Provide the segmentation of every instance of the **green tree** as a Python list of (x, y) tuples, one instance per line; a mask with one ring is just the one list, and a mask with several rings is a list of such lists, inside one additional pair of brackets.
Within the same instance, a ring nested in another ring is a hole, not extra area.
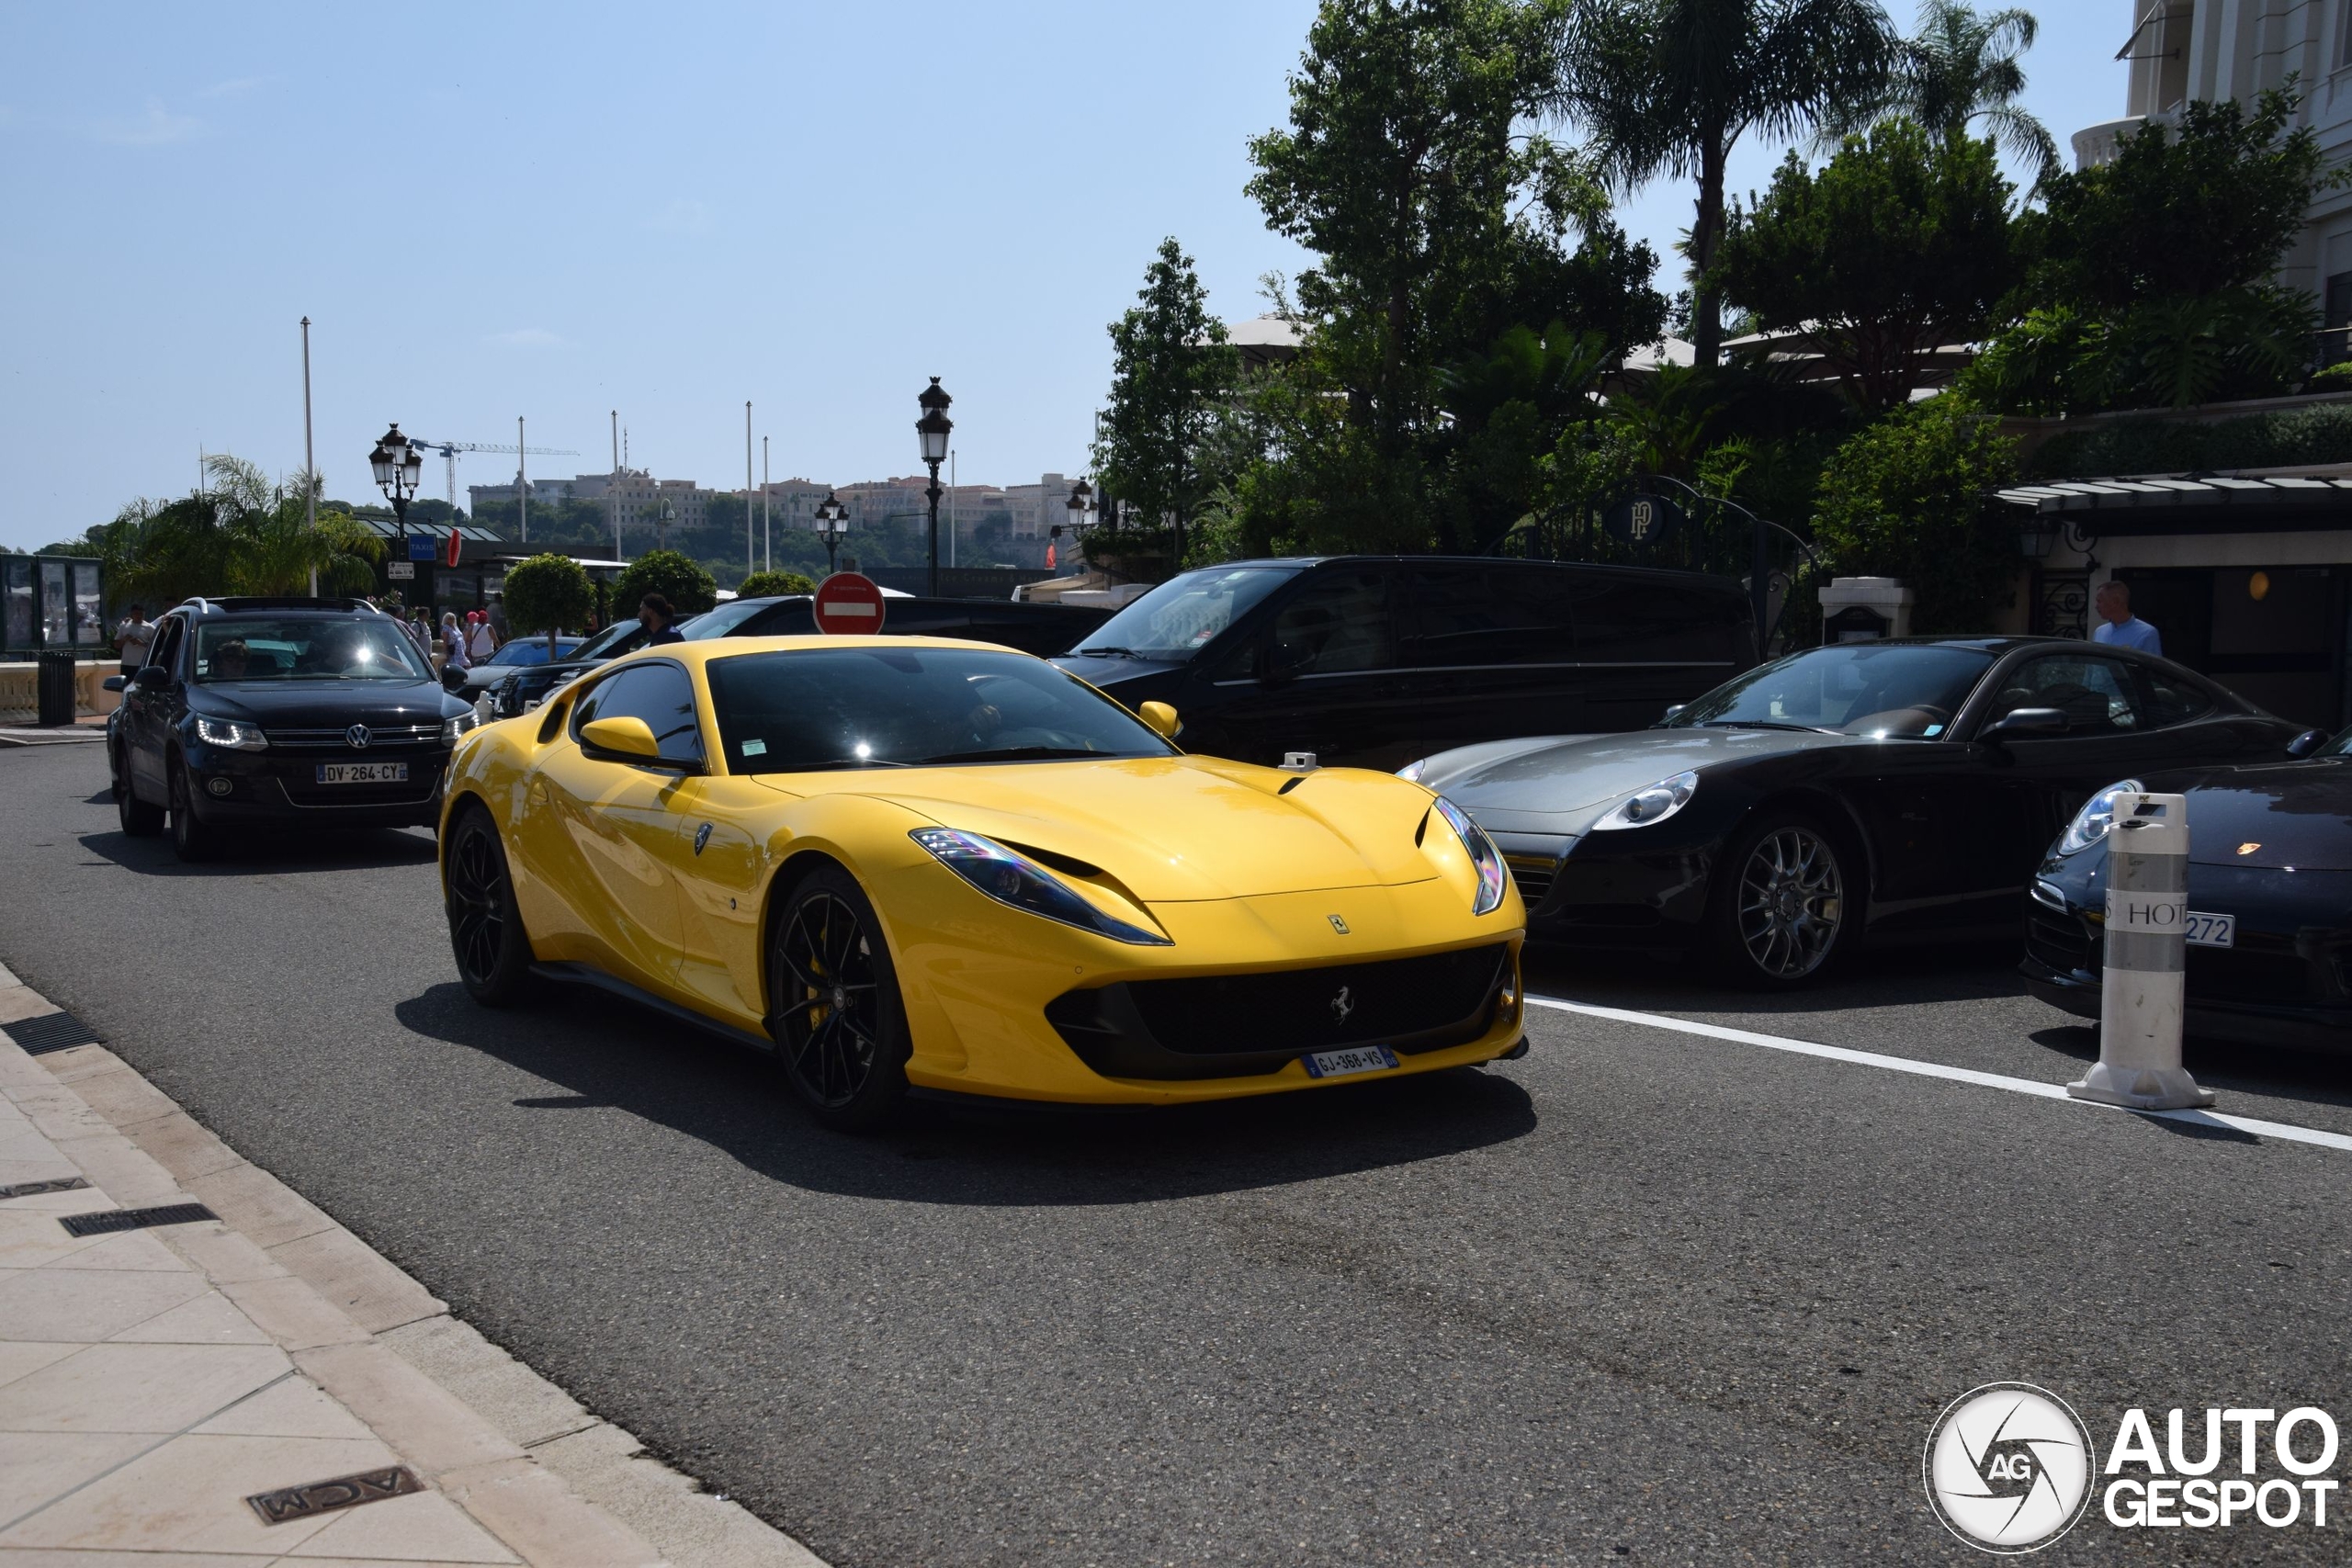
[(649, 592), (661, 592), (680, 617), (707, 611), (716, 604), (717, 582), (712, 573), (693, 558), (676, 550), (652, 550), (639, 557), (620, 573), (612, 591), (617, 615), (633, 615), (640, 600)]
[(1295, 279), (1295, 306), (1277, 283), (1277, 309), (1305, 329), (1304, 348), (1286, 373), (1253, 386), (1237, 424), (1258, 434), (1261, 448), (1228, 465), (1225, 496), (1215, 501), (1221, 536), (1306, 548), (1426, 549), (1435, 541), (1470, 548), (1507, 524), (1528, 456), (1546, 450), (1554, 432), (1522, 402), (1505, 398), (1478, 412), (1497, 425), (1466, 424), (1449, 405), (1494, 357), (1510, 358), (1558, 321), (1568, 337), (1593, 332), (1612, 350), (1657, 337), (1665, 304), (1648, 286), (1657, 259), (1610, 221), (1605, 193), (1582, 157), (1525, 130), (1555, 80), (1551, 17), (1542, 6), (1517, 0), (1324, 0), (1290, 85), (1289, 126), (1252, 140), (1250, 192), (1272, 228), (1317, 252), (1317, 265)]
[(1733, 210), (1717, 260), (1715, 280), (1725, 297), (1766, 329), (1805, 332), (1860, 407), (1872, 414), (1898, 405), (1921, 383), (1928, 355), (1939, 347), (1981, 340), (2023, 274), (2009, 218), (2013, 187), (1999, 173), (1992, 141), (1933, 135), (1907, 118), (1891, 118), (1853, 138), (1816, 174), (1792, 152), (1753, 211)]
[(1716, 365), (1724, 332), (1713, 269), (1725, 222), (1724, 171), (1733, 147), (1750, 130), (1786, 141), (1882, 97), (1893, 49), (1894, 33), (1876, 0), (1561, 0), (1566, 25), (1560, 73), (1549, 100), (1555, 109), (1588, 130), (1602, 173), (1613, 186), (1629, 192), (1662, 175), (1696, 178), (1699, 193), (1687, 247), (1692, 279), (1692, 339), (1701, 367)]
[(597, 596), (585, 570), (571, 556), (543, 552), (514, 566), (505, 576), (503, 602), (509, 628), (518, 634), (546, 632), (550, 660), (556, 656), (558, 632), (584, 626)]
[(341, 510), (322, 509), (313, 526), (300, 494), (275, 484), (257, 467), (232, 455), (213, 453), (205, 461), (206, 487), (180, 501), (161, 504), (142, 499), (126, 505), (112, 522), (92, 531), (90, 541), (106, 562), (110, 590), (117, 602), (164, 605), (196, 595), (304, 593), (315, 570), (322, 590), (362, 594), (373, 587), (373, 563), (384, 554), (380, 538)]
[(2039, 182), (2062, 170), (2056, 142), (2043, 123), (2018, 104), (2027, 85), (2020, 57), (2037, 41), (2039, 23), (2031, 12), (2011, 7), (1983, 16), (1958, 0), (1922, 0), (1917, 33), (1895, 43), (1883, 96), (1830, 127), (1837, 133), (1859, 132), (1882, 115), (1898, 114), (1916, 121), (1938, 138), (1971, 135), (1980, 119), (1996, 144), (2034, 170)]
[(814, 591), (815, 583), (810, 578), (800, 573), (783, 570), (764, 570), (746, 576), (735, 590), (740, 597), (750, 598), (808, 593)]
[(1160, 518), (1171, 520), (1173, 556), (1182, 558), (1184, 524), (1203, 500), (1213, 478), (1204, 472), (1200, 457), (1212, 425), (1224, 416), (1239, 373), (1238, 355), (1228, 345), (1227, 328), (1207, 310), (1207, 297), (1193, 263), (1172, 236), (1163, 240), (1147, 273), (1137, 303), (1108, 328), (1114, 352), (1112, 384), (1092, 454), (1103, 491), (1137, 508), (1157, 536)]
[(1914, 629), (1924, 634), (1981, 632), (2009, 601), (2018, 567), (2012, 525), (1992, 491), (2015, 480), (2014, 442), (1998, 434), (1996, 422), (1956, 395), (1946, 394), (1901, 410), (1850, 437), (1832, 457), (1822, 473), (1813, 535), (1838, 575), (1892, 575), (1915, 591)]

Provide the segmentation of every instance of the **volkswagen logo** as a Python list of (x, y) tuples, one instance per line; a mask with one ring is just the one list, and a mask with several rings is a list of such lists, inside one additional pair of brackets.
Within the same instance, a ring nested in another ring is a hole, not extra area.
[(362, 724), (355, 724), (345, 730), (344, 737), (348, 746), (356, 750), (366, 749), (370, 745), (372, 737), (368, 728)]
[(1344, 1025), (1355, 1008), (1351, 987), (1342, 986), (1329, 1004), (1337, 1024)]

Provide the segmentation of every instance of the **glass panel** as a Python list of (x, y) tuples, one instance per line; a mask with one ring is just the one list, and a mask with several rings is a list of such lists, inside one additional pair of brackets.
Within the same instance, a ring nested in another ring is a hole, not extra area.
[(1218, 567), (1182, 574), (1151, 590), (1084, 637), (1080, 651), (1098, 648), (1121, 649), (1148, 660), (1186, 660), (1295, 573), (1288, 568)]
[(100, 588), (101, 567), (95, 560), (72, 563), (74, 622), (74, 634), (76, 644), (94, 646), (100, 644), (104, 632)]
[(2068, 716), (2070, 735), (2096, 735), (2134, 730), (2143, 720), (2137, 694), (2128, 673), (2111, 660), (2088, 655), (2061, 654), (2031, 659), (2005, 677), (1986, 722), (2020, 708), (2055, 707)]
[(1277, 612), (1272, 637), (1277, 658), (1296, 676), (1393, 669), (1396, 663), (1392, 575), (1381, 569), (1347, 568), (1320, 572), (1304, 591)]
[(1442, 566), (1415, 570), (1410, 580), (1414, 611), (1412, 633), (1406, 650), (1406, 662), (1416, 667), (1467, 667), (1573, 663), (1577, 656), (1570, 627), (1569, 595), (1574, 580), (1566, 573), (1551, 570)]
[(1655, 581), (1634, 580), (1579, 583), (1574, 610), (1577, 644), (1585, 659), (1591, 661), (1658, 662), (1718, 660), (1737, 656), (1735, 634), (1751, 619), (1752, 612), (1744, 603), (1721, 595), (1705, 595), (1676, 591)]
[(5, 569), (5, 644), (9, 650), (27, 650), (32, 649), (36, 643), (33, 583), (33, 563), (27, 557), (0, 561), (0, 569)]
[(1814, 729), (1884, 737), (1936, 739), (1945, 735), (1952, 717), (1993, 660), (1975, 649), (1947, 647), (1854, 643), (1808, 649), (1743, 675), (1689, 704), (1668, 726)]
[(70, 596), (68, 591), (67, 563), (62, 560), (39, 560), (40, 588), (40, 640), (46, 648), (64, 648), (70, 645)]
[(370, 616), (350, 620), (318, 618), (271, 620), (241, 617), (200, 626), (194, 679), (206, 682), (277, 680), (349, 680), (410, 682), (430, 679), (430, 671), (410, 637), (389, 617)]
[(705, 753), (696, 718), (692, 683), (682, 669), (667, 663), (652, 663), (627, 668), (601, 683), (581, 705), (573, 734), (593, 718), (637, 717), (644, 721), (654, 735), (661, 758), (672, 761), (700, 762)]

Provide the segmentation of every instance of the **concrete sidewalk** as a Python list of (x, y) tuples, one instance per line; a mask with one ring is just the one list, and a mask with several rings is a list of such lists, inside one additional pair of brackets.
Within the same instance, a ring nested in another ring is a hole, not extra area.
[(641, 1454), (635, 1442), (488, 1344), (419, 1285), (318, 1210), (230, 1150), (99, 1043), (67, 1044), (75, 1022), (0, 968), (0, 1025), (15, 1025), (36, 1054), (0, 1033), (0, 1568), (298, 1564), (530, 1564), (554, 1568), (631, 1568), (665, 1562), (764, 1568), (823, 1568), (814, 1556), (741, 1509)]

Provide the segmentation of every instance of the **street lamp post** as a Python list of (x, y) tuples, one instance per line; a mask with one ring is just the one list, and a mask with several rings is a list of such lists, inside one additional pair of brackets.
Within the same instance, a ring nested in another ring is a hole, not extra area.
[(665, 496), (660, 502), (657, 523), (657, 549), (666, 549), (666, 533), (673, 516), (673, 502)]
[(399, 559), (410, 559), (405, 515), (407, 505), (420, 483), (423, 463), (420, 446), (401, 432), (395, 421), (371, 451), (369, 460), (373, 476), (394, 510), (399, 538)]
[(915, 426), (921, 442), (922, 457), (929, 470), (929, 483), (926, 492), (929, 509), (928, 564), (927, 593), (935, 598), (939, 592), (939, 502), (943, 492), (938, 481), (941, 465), (947, 459), (953, 423), (945, 413), (953, 400), (940, 386), (940, 377), (932, 377), (929, 387), (919, 394), (919, 404), (923, 411)]
[(837, 547), (842, 536), (841, 525), (846, 515), (846, 508), (838, 500), (834, 491), (829, 489), (828, 495), (816, 510), (815, 518), (821, 525), (821, 536), (828, 551), (828, 576), (837, 571)]
[[(1093, 491), (1086, 480), (1081, 477), (1072, 486), (1065, 504), (1073, 550), (1079, 549), (1080, 536), (1093, 507)], [(1059, 563), (1056, 562), (1056, 570), (1059, 570)]]

